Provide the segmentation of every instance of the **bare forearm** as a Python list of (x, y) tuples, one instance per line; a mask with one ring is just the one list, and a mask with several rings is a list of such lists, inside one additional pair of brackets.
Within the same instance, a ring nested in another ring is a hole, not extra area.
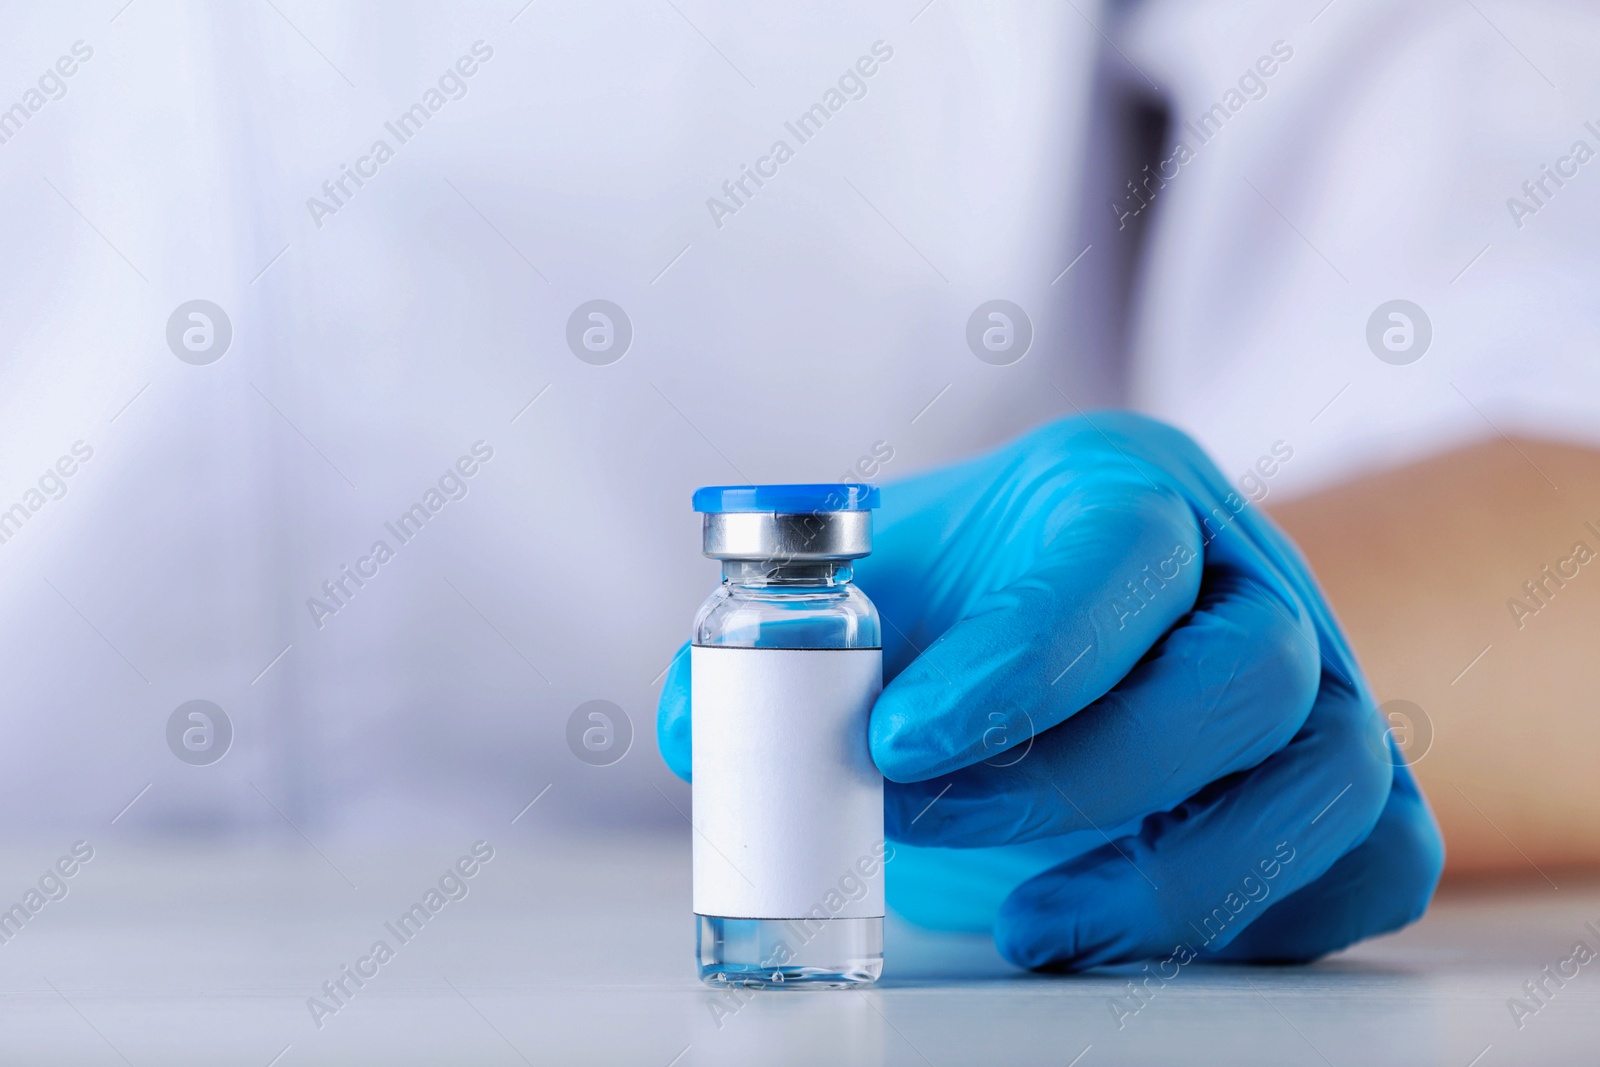
[[(1268, 508), (1307, 554), (1360, 657), (1380, 703), (1403, 699), (1418, 705), (1433, 732), (1431, 745), (1414, 765), (1443, 826), (1451, 875), (1600, 864), (1600, 715), (1595, 714), (1600, 685), (1600, 451), (1524, 441), (1496, 441)], [(1414, 760), (1424, 739), (1419, 731), (1411, 746)]]

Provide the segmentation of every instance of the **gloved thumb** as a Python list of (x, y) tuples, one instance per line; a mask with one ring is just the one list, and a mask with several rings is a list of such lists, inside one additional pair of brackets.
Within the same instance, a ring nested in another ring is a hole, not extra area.
[(689, 653), (689, 643), (685, 642), (679, 649), (667, 671), (658, 704), (657, 725), (657, 739), (660, 753), (671, 771), (685, 781), (691, 780), (691, 657)]

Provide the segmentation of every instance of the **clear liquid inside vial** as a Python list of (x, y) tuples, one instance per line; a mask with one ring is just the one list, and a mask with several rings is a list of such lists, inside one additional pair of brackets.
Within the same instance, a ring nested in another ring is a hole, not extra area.
[(883, 964), (883, 921), (882, 917), (814, 919), (739, 919), (697, 915), (699, 973), (701, 980), (711, 985), (769, 988), (840, 988), (873, 983), (881, 976)]
[[(702, 608), (696, 624), (695, 644), (713, 646), (832, 649), (881, 648), (880, 617), (868, 598), (853, 584), (850, 564), (842, 561), (744, 562), (724, 561), (722, 586)], [(696, 915), (698, 972), (702, 981), (713, 986), (803, 989), (847, 988), (876, 982), (883, 970), (883, 917), (759, 919)]]

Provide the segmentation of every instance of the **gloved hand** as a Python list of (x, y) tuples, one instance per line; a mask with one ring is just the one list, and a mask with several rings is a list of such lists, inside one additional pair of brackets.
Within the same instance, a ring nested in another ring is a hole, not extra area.
[[(1011, 888), (995, 919), (994, 936), (1004, 956), (1023, 967), (1071, 970), (1183, 953), (1234, 960), (1306, 960), (1414, 921), (1428, 905), (1442, 865), (1442, 843), (1431, 813), (1383, 727), (1357, 663), (1301, 556), (1267, 518), (1239, 497), (1194, 443), (1170, 427), (1126, 413), (1100, 413), (1054, 423), (994, 453), (884, 489), (871, 555), (855, 571), (884, 620), (886, 686), (871, 714), (870, 752), (885, 777), (888, 837), (914, 845), (979, 848), (1090, 831), (1101, 843)], [(687, 777), (689, 760), (689, 657), (681, 656), (668, 675), (658, 711), (658, 738), (668, 765)], [(939, 894), (940, 885), (897, 886), (891, 869), (891, 893)], [(1138, 828), (1118, 840), (1104, 833), (1120, 826)]]

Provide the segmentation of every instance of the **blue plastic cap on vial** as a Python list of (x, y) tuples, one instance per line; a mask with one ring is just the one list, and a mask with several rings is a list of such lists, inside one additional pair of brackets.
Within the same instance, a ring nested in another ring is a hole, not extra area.
[(802, 514), (847, 511), (866, 511), (880, 506), (880, 493), (876, 486), (852, 483), (818, 483), (814, 484), (713, 486), (698, 488), (692, 496), (693, 508), (696, 512), (712, 514), (735, 513), (769, 513)]

